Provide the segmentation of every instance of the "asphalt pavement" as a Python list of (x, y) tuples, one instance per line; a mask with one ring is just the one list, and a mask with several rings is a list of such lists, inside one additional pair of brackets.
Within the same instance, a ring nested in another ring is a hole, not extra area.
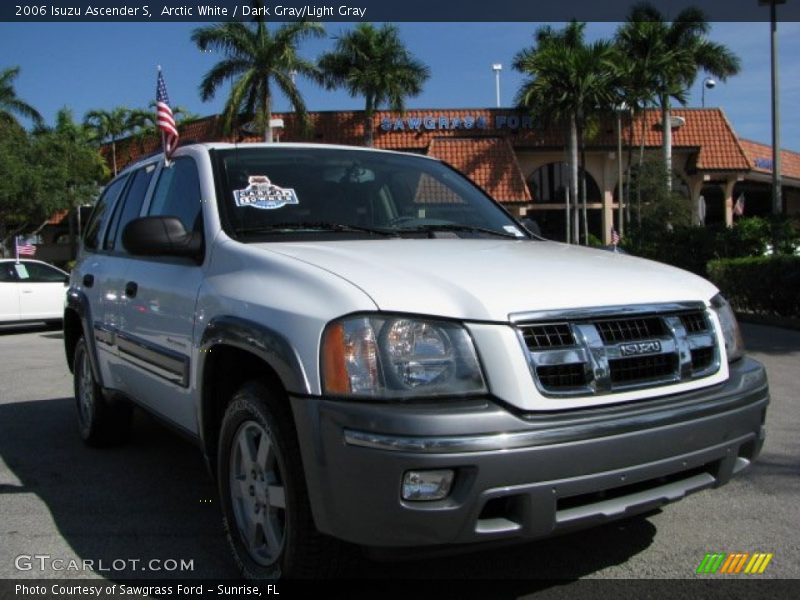
[[(214, 485), (205, 469), (199, 450), (145, 415), (137, 415), (132, 442), (124, 446), (105, 450), (86, 449), (77, 435), (71, 376), (66, 366), (61, 331), (32, 327), (0, 329), (0, 578), (101, 578), (155, 577), (231, 578), (236, 576), (226, 547)], [(698, 578), (697, 567), (707, 552), (765, 552), (775, 554), (762, 578), (800, 578), (800, 379), (800, 332), (747, 324), (742, 326), (749, 353), (768, 367), (772, 398), (767, 419), (768, 439), (757, 463), (722, 489), (704, 491), (648, 515), (554, 539), (451, 557), (393, 563), (375, 562), (357, 556), (349, 576), (402, 580), (436, 578), (453, 579), (520, 580), (519, 594), (538, 589), (537, 579)], [(88, 560), (95, 570), (72, 569)]]

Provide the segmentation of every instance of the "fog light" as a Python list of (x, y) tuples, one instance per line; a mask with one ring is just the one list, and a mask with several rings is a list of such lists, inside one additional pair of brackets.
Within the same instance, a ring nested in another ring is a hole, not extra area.
[(415, 471), (407, 471), (404, 476), (402, 490), (402, 499), (412, 501), (432, 501), (444, 499), (450, 492), (454, 476), (453, 470), (449, 469), (445, 470)]

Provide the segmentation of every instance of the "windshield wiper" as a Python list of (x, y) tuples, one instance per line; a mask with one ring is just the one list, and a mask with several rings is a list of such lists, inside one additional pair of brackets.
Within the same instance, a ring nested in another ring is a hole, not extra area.
[(424, 224), (413, 227), (403, 228), (396, 230), (401, 233), (427, 233), (439, 231), (456, 231), (479, 233), (483, 233), (495, 236), (513, 239), (526, 239), (526, 236), (519, 236), (509, 232), (500, 231), (484, 227), (461, 224)]
[(385, 236), (398, 237), (398, 231), (356, 225), (316, 221), (314, 222), (291, 222), (263, 225), (256, 227), (236, 229), (239, 234), (260, 233), (269, 233), (285, 231), (299, 231), (303, 230), (331, 232), (359, 232), (375, 234)]

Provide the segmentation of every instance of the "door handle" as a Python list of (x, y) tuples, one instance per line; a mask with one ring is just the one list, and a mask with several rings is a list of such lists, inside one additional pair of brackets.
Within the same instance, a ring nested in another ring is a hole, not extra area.
[(82, 281), (85, 287), (90, 288), (93, 286), (94, 282), (94, 276), (91, 274), (85, 274)]
[(138, 289), (138, 283), (131, 281), (126, 283), (125, 288), (125, 295), (130, 298), (134, 298), (136, 296)]

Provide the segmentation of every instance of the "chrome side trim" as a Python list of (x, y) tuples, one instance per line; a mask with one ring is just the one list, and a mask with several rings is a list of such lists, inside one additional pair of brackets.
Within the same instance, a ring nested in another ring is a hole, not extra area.
[(116, 332), (116, 344), (119, 351), (120, 357), (171, 382), (184, 387), (188, 387), (189, 383), (190, 360), (188, 356), (154, 345), (129, 335)]
[(424, 437), (386, 435), (345, 429), (344, 434), (345, 441), (348, 445), (374, 449), (404, 452), (433, 453), (449, 453), (476, 452), (520, 448), (542, 444), (542, 438), (546, 436), (548, 432), (540, 431), (531, 431), (511, 433), (503, 433), (475, 436), (458, 436)]

